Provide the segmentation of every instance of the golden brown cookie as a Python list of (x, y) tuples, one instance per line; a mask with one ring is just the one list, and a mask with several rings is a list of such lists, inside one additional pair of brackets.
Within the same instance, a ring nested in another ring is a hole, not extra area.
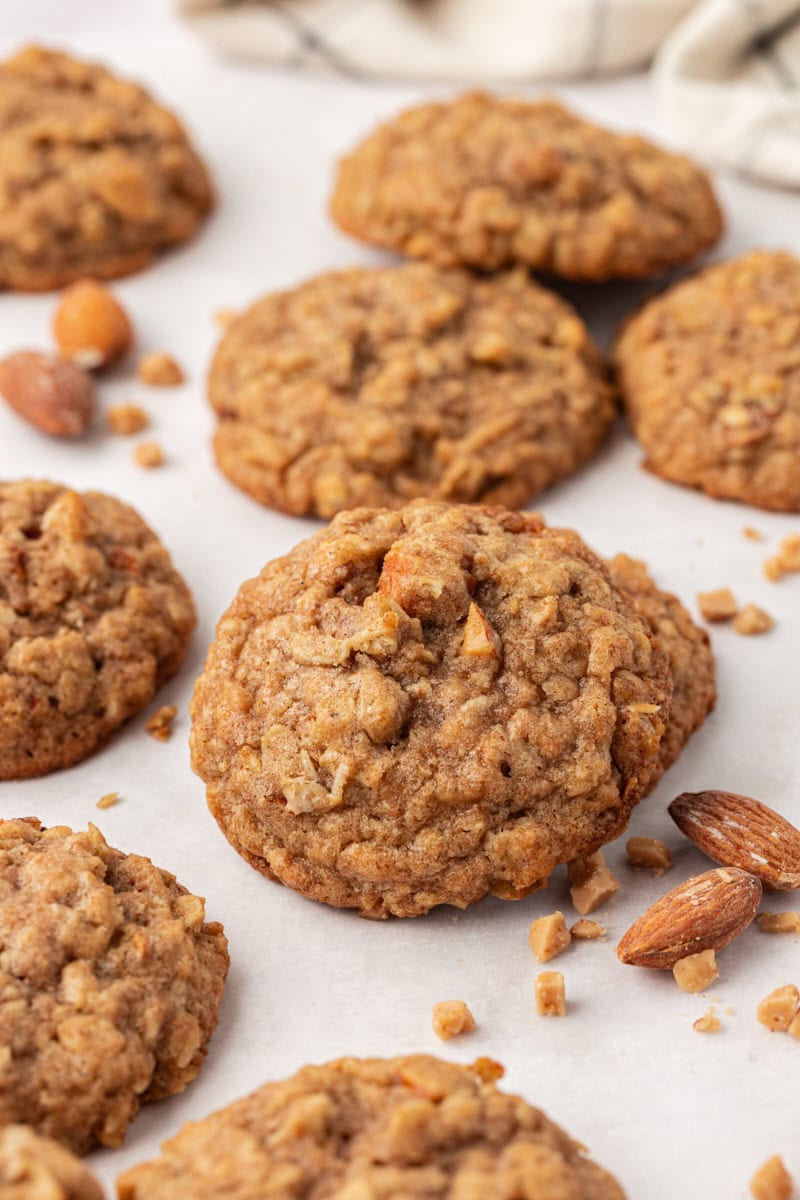
[(622, 1189), (613, 1177), (587, 1157), (586, 1151), (548, 1118), (519, 1097), (498, 1091), (494, 1082), (503, 1069), (486, 1058), (464, 1067), (421, 1055), (384, 1060), (351, 1058), (304, 1068), (286, 1082), (272, 1083), (200, 1122), (188, 1125), (164, 1146), (160, 1158), (126, 1172), (118, 1181), (120, 1200), (166, 1200), (189, 1195), (195, 1200), (247, 1200), (256, 1196), (279, 1200), (450, 1200), (534, 1200), (624, 1200)]
[(757, 250), (738, 259), (714, 265), (649, 302), (624, 328), (615, 345), (615, 363), (629, 421), (647, 456), (646, 467), (667, 479), (699, 489), (714, 497), (741, 500), (770, 510), (800, 512), (800, 261), (788, 253)]
[(212, 205), (211, 185), (205, 168), (177, 119), (135, 84), (117, 78), (99, 66), (80, 62), (66, 55), (31, 46), (0, 65), (0, 287), (32, 292), (57, 288), (83, 276), (118, 277), (147, 266), (157, 252), (190, 238)]
[(417, 915), (440, 903), (465, 907), (489, 893), (512, 899), (538, 889), (557, 864), (590, 853), (620, 833), (656, 768), (671, 689), (666, 659), (628, 596), (614, 587), (603, 564), (572, 531), (547, 529), (539, 518), (502, 509), (416, 502), (399, 511), (362, 509), (338, 515), (331, 525), (247, 582), (222, 619), (193, 699), (192, 765), (206, 783), (210, 808), (232, 845), (259, 870), (310, 897), (376, 917)]
[(381, 126), (341, 162), (331, 207), (334, 219), (344, 230), (364, 240), (445, 266), (459, 264), (491, 270), (517, 263), (573, 279), (644, 278), (691, 259), (719, 239), (722, 217), (708, 176), (687, 158), (666, 152), (637, 136), (616, 134), (585, 121), (550, 99), (533, 103), (472, 92), (450, 101), (412, 108)]
[(40, 775), (76, 763), (103, 744), (121, 724), (149, 703), (157, 689), (184, 661), (196, 620), (190, 592), (154, 533), (131, 508), (110, 496), (93, 492), (79, 494), (55, 483), (26, 480), (0, 484), (0, 779), (17, 779)]
[(144, 857), (110, 848), (94, 825), (80, 833), (63, 826), (45, 830), (36, 819), (0, 821), (0, 1126), (21, 1122), (83, 1154), (95, 1145), (118, 1146), (141, 1104), (180, 1092), (198, 1075), (217, 1018), (229, 961), (222, 925), (204, 923), (204, 903)]
[(296, 289), (262, 299), (228, 329), (212, 363), (209, 392), (220, 421), (214, 445), (219, 466), (230, 479), (261, 502), (294, 514), (315, 513), (325, 518), (358, 505), (397, 507), (416, 497), (522, 505), (546, 487), (574, 471), (594, 453), (608, 429), (615, 411), (601, 358), (580, 319), (566, 303), (519, 272), (488, 278), (418, 264), (374, 270), (353, 270), (316, 277)]
[(68, 1151), (51, 1139), (41, 1137), (25, 1126), (10, 1125), (0, 1129), (0, 1199), (5, 1200), (104, 1200), (103, 1191), (89, 1170)]
[(707, 632), (695, 624), (677, 597), (659, 589), (649, 575), (645, 563), (621, 553), (606, 563), (616, 586), (631, 596), (640, 614), (648, 624), (669, 660), (673, 686), (672, 699), (668, 722), (660, 744), (659, 764), (650, 781), (647, 791), (652, 790), (665, 770), (675, 762), (692, 734), (701, 726), (716, 703), (715, 662)]

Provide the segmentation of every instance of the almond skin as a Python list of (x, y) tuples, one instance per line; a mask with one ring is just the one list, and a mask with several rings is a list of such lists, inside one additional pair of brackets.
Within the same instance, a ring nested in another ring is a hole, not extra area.
[(70, 438), (78, 437), (85, 433), (91, 422), (95, 405), (94, 388), (90, 379), (80, 368), (65, 360), (30, 351), (14, 353), (0, 362), (0, 393), (17, 414), (41, 431), (52, 436)]
[(761, 899), (762, 887), (760, 880), (738, 868), (721, 867), (691, 878), (669, 892), (654, 904), (629, 928), (617, 947), (617, 955), (623, 963), (657, 969), (671, 969), (680, 959), (709, 950), (719, 951), (737, 937), (754, 919)]
[(723, 865), (737, 867), (756, 875), (769, 890), (784, 891), (800, 888), (800, 831), (766, 805), (749, 797), (722, 791), (710, 790), (696, 793), (682, 793), (669, 806), (669, 813), (681, 831), (708, 857)]

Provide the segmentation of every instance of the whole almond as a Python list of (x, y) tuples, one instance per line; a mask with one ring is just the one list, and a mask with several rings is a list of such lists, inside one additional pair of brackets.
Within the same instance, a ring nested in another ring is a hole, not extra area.
[(54, 317), (53, 330), (61, 355), (85, 370), (93, 370), (107, 366), (121, 358), (130, 347), (132, 339), (132, 327), (125, 311), (107, 287), (93, 279), (82, 279), (73, 284), (64, 291)]
[(689, 879), (658, 900), (629, 928), (617, 947), (617, 955), (623, 963), (658, 969), (671, 969), (680, 959), (708, 950), (719, 951), (737, 937), (755, 918), (763, 889), (760, 880), (743, 870), (725, 867), (715, 869)]
[(94, 390), (91, 380), (82, 370), (70, 362), (36, 352), (25, 351), (13, 354), (0, 361), (0, 393), (16, 413), (42, 432), (58, 437), (78, 437), (86, 432), (94, 412)]
[(768, 806), (752, 798), (728, 792), (709, 790), (701, 792), (680, 794), (669, 807), (670, 815), (683, 833), (707, 856), (722, 865), (738, 867), (760, 878), (766, 888), (776, 891), (800, 889), (800, 831)]

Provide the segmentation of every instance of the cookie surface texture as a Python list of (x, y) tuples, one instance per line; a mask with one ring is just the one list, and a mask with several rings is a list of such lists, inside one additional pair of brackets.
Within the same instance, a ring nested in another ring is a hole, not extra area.
[(715, 662), (707, 632), (693, 622), (689, 613), (677, 597), (658, 588), (650, 576), (645, 564), (624, 554), (619, 554), (607, 562), (612, 579), (617, 587), (631, 595), (637, 609), (649, 626), (669, 660), (673, 686), (672, 699), (667, 725), (659, 747), (659, 765), (648, 785), (648, 791), (654, 787), (663, 772), (676, 761), (692, 734), (700, 728), (716, 703), (716, 677)]
[(615, 414), (601, 358), (579, 317), (563, 300), (516, 272), (488, 279), (416, 264), (384, 269), (339, 272), (317, 277), (291, 291), (265, 297), (234, 323), (224, 337), (212, 365), (208, 393), (220, 419), (214, 447), (220, 468), (233, 482), (262, 502), (293, 514), (314, 513), (325, 518), (359, 505), (396, 507), (418, 497), (521, 506), (546, 487), (571, 473), (594, 454)]
[(183, 1193), (201, 1200), (246, 1200), (257, 1195), (279, 1200), (439, 1200), (460, 1197), (490, 1197), (494, 1200), (625, 1200), (619, 1184), (544, 1114), (516, 1096), (505, 1094), (483, 1078), (488, 1060), (470, 1067), (448, 1064), (428, 1056), (412, 1056), (388, 1060), (348, 1059), (302, 1069), (286, 1082), (271, 1083), (203, 1121), (189, 1125), (163, 1147), (161, 1158), (126, 1172), (119, 1180), (119, 1200), (169, 1200)]
[(656, 767), (671, 687), (666, 660), (629, 598), (614, 587), (602, 563), (573, 532), (545, 529), (539, 518), (506, 510), (416, 502), (400, 511), (362, 510), (341, 514), (325, 529), (244, 585), (221, 622), (193, 698), (193, 766), (206, 783), (209, 806), (228, 839), (256, 868), (313, 898), (377, 917), (417, 915), (442, 902), (464, 907), (490, 892), (513, 899), (539, 887), (557, 864), (590, 852), (618, 834)]
[(615, 347), (616, 368), (631, 428), (646, 452), (648, 469), (669, 480), (702, 490), (713, 497), (737, 500), (775, 511), (800, 512), (800, 305), (800, 261), (787, 253), (758, 250), (743, 257), (716, 265), (677, 285), (645, 306), (624, 328)]
[(146, 267), (157, 252), (191, 237), (213, 202), (208, 174), (177, 119), (135, 84), (115, 77), (100, 66), (79, 61), (63, 54), (31, 46), (0, 65), (0, 288), (33, 291), (54, 289), (86, 275), (108, 279)]
[(0, 1197), (4, 1200), (104, 1200), (102, 1189), (88, 1169), (68, 1151), (51, 1139), (39, 1136), (26, 1126), (12, 1125), (0, 1129)]
[(583, 120), (554, 101), (527, 102), (478, 93), (414, 108), (385, 123), (341, 162), (331, 206), (333, 218), (346, 231), (366, 241), (446, 266), (457, 264), (491, 270), (517, 263), (568, 278), (596, 281), (650, 276), (692, 258), (719, 239), (723, 221), (708, 176), (688, 158), (666, 152), (637, 136), (617, 134)]
[(77, 763), (106, 741), (123, 722), (147, 705), (158, 688), (183, 663), (195, 624), (194, 606), (186, 584), (173, 567), (168, 553), (136, 511), (104, 493), (77, 493), (55, 483), (29, 480), (0, 484), (0, 779), (18, 779), (39, 775)]
[(226, 940), (220, 924), (204, 922), (204, 903), (144, 857), (124, 854), (108, 845), (94, 825), (85, 833), (58, 826), (45, 830), (36, 819), (0, 821), (0, 1126), (22, 1122), (82, 1154), (96, 1145), (118, 1146), (141, 1104), (180, 1092), (197, 1076), (217, 1019), (228, 963)]

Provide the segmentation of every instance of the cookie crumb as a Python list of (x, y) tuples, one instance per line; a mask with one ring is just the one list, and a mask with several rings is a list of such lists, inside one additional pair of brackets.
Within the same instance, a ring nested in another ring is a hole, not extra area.
[(698, 953), (686, 956), (675, 963), (672, 969), (675, 980), (681, 990), (690, 993), (696, 993), (704, 991), (719, 976), (714, 949), (710, 949)]
[(163, 705), (144, 723), (144, 728), (152, 737), (161, 742), (165, 742), (170, 738), (172, 731), (172, 724), (177, 714), (177, 707), (173, 705)]
[(137, 371), (140, 381), (148, 386), (161, 387), (168, 387), (180, 385), (184, 382), (185, 376), (183, 371), (175, 359), (164, 352), (153, 352), (143, 356), (139, 361)]
[(135, 462), (143, 468), (150, 469), (162, 466), (165, 460), (165, 455), (160, 445), (154, 441), (140, 443), (134, 450), (133, 457)]
[(432, 1015), (432, 1027), (436, 1036), (445, 1041), (472, 1031), (477, 1027), (474, 1017), (466, 1003), (460, 1000), (438, 1002), (433, 1006)]
[(733, 622), (733, 628), (739, 634), (745, 636), (758, 635), (770, 631), (774, 625), (774, 620), (766, 611), (753, 604), (748, 604), (738, 613)]
[(764, 541), (764, 535), (757, 529), (751, 526), (746, 526), (742, 528), (742, 535), (749, 540), (756, 541)]
[(563, 975), (556, 971), (546, 971), (538, 974), (535, 980), (535, 992), (537, 1011), (540, 1016), (566, 1016), (566, 1000), (564, 980)]
[(589, 919), (579, 918), (570, 928), (570, 934), (573, 939), (582, 940), (593, 940), (605, 937), (607, 932), (606, 927), (599, 923)]
[(702, 616), (707, 622), (719, 622), (731, 620), (737, 615), (738, 606), (732, 591), (728, 588), (721, 588), (698, 594), (697, 599), (699, 609)]
[(763, 563), (763, 572), (766, 578), (772, 582), (777, 582), (781, 580), (784, 573), (779, 556), (772, 556)]
[(584, 859), (577, 859), (567, 864), (567, 871), (570, 887), (570, 893), (575, 910), (582, 916), (592, 913), (616, 894), (620, 889), (620, 885), (613, 873), (606, 865), (602, 851), (598, 851)]
[(721, 1022), (712, 1004), (704, 1015), (697, 1019), (693, 1024), (693, 1029), (698, 1032), (705, 1033), (713, 1033), (718, 1032), (721, 1028)]
[(149, 416), (140, 406), (133, 404), (117, 404), (108, 408), (106, 415), (106, 422), (110, 431), (121, 436), (129, 436), (140, 432), (149, 425)]
[(571, 936), (567, 928), (563, 915), (559, 910), (553, 913), (533, 921), (529, 930), (529, 943), (534, 954), (539, 962), (546, 962), (561, 953), (570, 944)]
[(764, 563), (763, 568), (765, 576), (772, 582), (777, 582), (786, 574), (796, 573), (800, 572), (800, 534), (790, 534), (782, 539), (777, 554), (767, 559)]
[(771, 934), (780, 933), (789, 933), (800, 934), (800, 913), (793, 911), (782, 911), (784, 912), (772, 913), (766, 912), (758, 914), (756, 918), (758, 926), (763, 932)]
[(631, 866), (642, 867), (652, 870), (655, 876), (659, 877), (670, 868), (672, 861), (671, 852), (664, 842), (659, 839), (639, 836), (635, 836), (628, 839), (626, 846), (626, 852)]
[(750, 1182), (750, 1191), (755, 1200), (790, 1200), (794, 1194), (794, 1187), (793, 1180), (787, 1170), (780, 1156), (776, 1155), (770, 1158), (756, 1171)]
[(97, 808), (103, 810), (107, 809), (115, 805), (119, 802), (119, 792), (111, 792), (102, 796), (98, 801), (96, 805)]
[(758, 1021), (774, 1032), (787, 1032), (795, 1019), (800, 1001), (800, 993), (795, 985), (789, 984), (775, 989), (759, 1003), (756, 1014)]

